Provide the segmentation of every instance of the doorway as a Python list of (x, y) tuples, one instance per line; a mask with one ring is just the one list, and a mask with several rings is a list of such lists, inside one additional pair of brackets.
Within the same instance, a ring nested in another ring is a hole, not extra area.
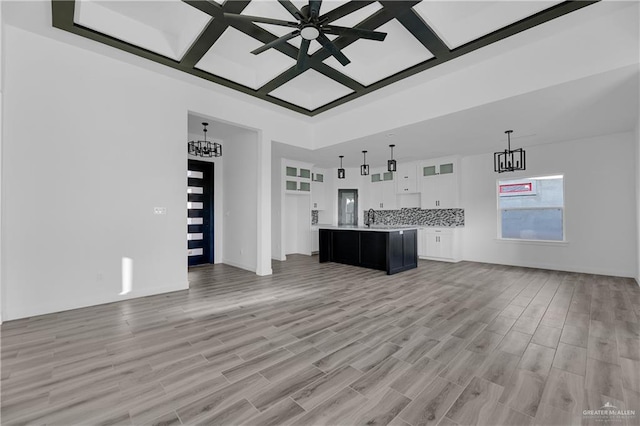
[(188, 160), (187, 187), (187, 232), (188, 254), (188, 265), (191, 266), (203, 264), (214, 263), (214, 211), (213, 207), (214, 171), (214, 163), (195, 160)]
[(358, 226), (358, 189), (338, 189), (338, 226)]

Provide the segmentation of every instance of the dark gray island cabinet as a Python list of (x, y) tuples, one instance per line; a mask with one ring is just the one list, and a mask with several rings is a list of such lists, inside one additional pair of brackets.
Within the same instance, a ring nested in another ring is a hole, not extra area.
[(376, 228), (354, 227), (350, 228), (342, 227), (320, 227), (319, 232), (319, 262), (335, 262), (385, 271), (390, 275), (417, 267), (417, 228)]

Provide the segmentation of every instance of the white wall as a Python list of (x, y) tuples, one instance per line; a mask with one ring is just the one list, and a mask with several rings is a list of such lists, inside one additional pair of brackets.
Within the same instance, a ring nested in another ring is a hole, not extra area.
[[(384, 132), (390, 129), (409, 125), (544, 88), (638, 63), (639, 40), (638, 35), (638, 2), (609, 1), (601, 2), (571, 13), (463, 56), (361, 97), (317, 116), (314, 122), (315, 149), (346, 141)], [(537, 58), (546, 58), (545, 66), (541, 66)], [(593, 51), (600, 52), (598, 60), (594, 60)], [(606, 30), (594, 32), (594, 27)], [(613, 50), (607, 46), (617, 46)]]
[[(636, 250), (637, 254), (636, 263), (636, 281), (640, 286), (640, 116), (635, 131), (635, 153), (636, 177), (635, 181), (636, 193)], [(640, 92), (639, 97), (640, 99)]]
[[(637, 256), (636, 261), (637, 262), (636, 281), (640, 286), (640, 114), (639, 112), (638, 122), (635, 130), (636, 146), (636, 207), (637, 219), (636, 224), (637, 228), (636, 241)], [(638, 10), (638, 17), (640, 22), (640, 7)], [(639, 88), (638, 99), (640, 99), (640, 83)], [(640, 74), (639, 79), (640, 81)]]
[(337, 167), (335, 168), (325, 169), (324, 178), (324, 183), (325, 208), (318, 211), (318, 224), (329, 224), (333, 223), (333, 213), (334, 209), (337, 209), (337, 191), (336, 187), (337, 175)]
[[(59, 48), (58, 44), (7, 26), (6, 77), (9, 89), (5, 93), (5, 129), (3, 165), (3, 285), (5, 289), (5, 320), (74, 308), (126, 298), (187, 288), (185, 247), (186, 219), (185, 199), (186, 153), (183, 142), (186, 135), (186, 111), (168, 101), (169, 95), (144, 73), (128, 72), (103, 60), (85, 63), (70, 49)], [(123, 256), (133, 260), (133, 288), (131, 293), (121, 296)], [(168, 208), (165, 216), (153, 216), (155, 205)]]
[[(227, 122), (268, 131), (270, 138), (286, 141), (308, 139), (309, 130), (305, 122), (260, 106), (136, 65), (7, 25), (5, 20), (4, 61), (5, 71), (2, 155), (2, 258), (3, 316), (6, 320), (187, 288), (187, 269), (185, 251), (185, 197), (187, 112), (193, 111)], [(224, 158), (233, 164), (223, 180), (235, 194), (224, 200), (226, 211), (234, 213), (234, 222), (225, 225), (225, 232), (232, 235), (229, 254), (223, 253), (228, 261), (255, 270), (257, 256), (270, 256), (269, 249), (256, 251), (258, 227), (258, 169), (269, 176), (270, 170), (257, 160), (270, 157), (253, 149), (241, 152), (234, 151), (233, 145), (256, 147), (258, 131), (254, 131), (251, 139), (225, 140)], [(121, 296), (122, 257), (133, 258), (133, 292)], [(153, 216), (155, 206), (167, 207), (167, 216)], [(260, 210), (270, 210), (270, 197), (260, 203)], [(82, 41), (98, 51), (108, 48), (88, 41)]]
[(272, 275), (272, 266), (271, 243), (272, 236), (271, 209), (271, 161), (273, 140), (270, 132), (266, 131), (259, 131), (258, 134), (256, 154), (257, 158), (256, 173), (254, 177), (257, 192), (256, 207), (256, 252), (256, 274), (261, 276)]
[(224, 189), (223, 210), (224, 229), (223, 234), (224, 243), (223, 262), (245, 269), (256, 271), (257, 261), (257, 223), (258, 201), (257, 179), (258, 145), (258, 133), (249, 131), (240, 131), (236, 134), (226, 139), (223, 153), (225, 157), (225, 165), (223, 173)]
[[(463, 236), (463, 259), (473, 261), (632, 277), (637, 275), (637, 241), (635, 196), (636, 190), (636, 161), (629, 153), (634, 152), (636, 141), (632, 133), (624, 133), (540, 146), (526, 147), (527, 171), (499, 175), (493, 171), (492, 153), (462, 158), (462, 203), (465, 210), (465, 226)], [(565, 229), (567, 244), (511, 242), (497, 240), (497, 216), (496, 185), (498, 179), (539, 176), (547, 174), (565, 174)]]
[(286, 260), (284, 245), (282, 238), (282, 228), (284, 205), (285, 201), (283, 193), (283, 186), (282, 171), (283, 165), (281, 157), (273, 155), (271, 159), (271, 228), (272, 233), (271, 246), (271, 254), (273, 259), (281, 261)]
[[(0, 3), (0, 224), (2, 223), (3, 210), (2, 197), (3, 199), (2, 158), (3, 122), (3, 91), (4, 47), (4, 39), (3, 35), (4, 29), (4, 23), (2, 17), (2, 8)], [(0, 325), (3, 320), (3, 306), (4, 294), (2, 267), (2, 244), (0, 243)], [(2, 228), (0, 225), (0, 242), (2, 241)]]

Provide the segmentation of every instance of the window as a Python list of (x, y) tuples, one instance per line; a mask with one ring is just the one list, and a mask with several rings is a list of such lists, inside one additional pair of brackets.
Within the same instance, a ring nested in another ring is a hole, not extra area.
[(564, 180), (562, 175), (508, 180), (500, 180), (498, 184), (499, 238), (508, 239), (558, 241), (564, 241)]

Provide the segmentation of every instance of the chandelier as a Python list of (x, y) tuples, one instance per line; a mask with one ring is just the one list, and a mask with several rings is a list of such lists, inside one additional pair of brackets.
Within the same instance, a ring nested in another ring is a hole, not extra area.
[(340, 160), (340, 166), (338, 169), (338, 179), (344, 179), (345, 177), (345, 170), (343, 167), (342, 163), (344, 156), (342, 155), (339, 156)]
[(366, 155), (367, 151), (365, 150), (362, 151), (364, 159), (363, 162), (363, 163), (360, 167), (361, 175), (365, 176), (368, 175), (369, 175), (369, 164), (366, 163)]
[(188, 142), (188, 154), (196, 156), (205, 157), (218, 157), (222, 156), (222, 147), (220, 143), (208, 141), (206, 139), (206, 135), (208, 123), (204, 122), (201, 124), (203, 125), (204, 141), (192, 141)]
[(388, 165), (388, 171), (391, 172), (396, 172), (397, 170), (397, 165), (396, 160), (393, 159), (393, 149), (395, 146), (395, 144), (390, 144), (389, 146), (391, 150), (391, 159), (387, 161)]
[(508, 148), (503, 151), (497, 152), (494, 153), (494, 171), (500, 173), (517, 171), (526, 169), (525, 160), (525, 151), (521, 148), (515, 150), (511, 150), (510, 145), (510, 135), (514, 130), (508, 130), (504, 132), (508, 135)]

